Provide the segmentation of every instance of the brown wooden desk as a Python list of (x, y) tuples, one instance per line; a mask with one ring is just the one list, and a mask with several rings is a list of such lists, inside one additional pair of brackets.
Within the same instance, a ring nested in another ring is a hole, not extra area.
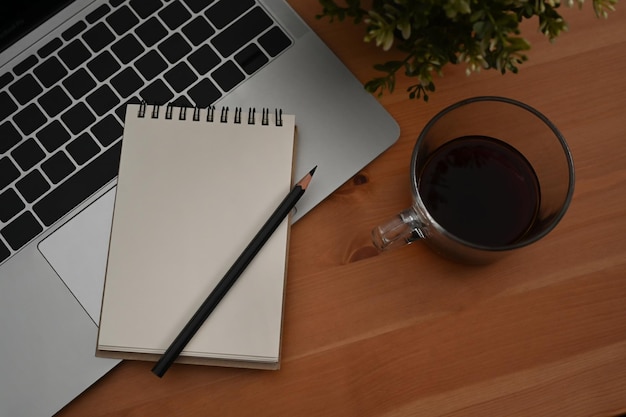
[[(285, 313), (282, 369), (276, 372), (175, 365), (161, 381), (150, 373), (151, 363), (125, 361), (67, 407), (59, 416), (323, 416), (533, 416), (612, 416), (626, 412), (626, 134), (626, 4), (606, 21), (595, 20), (589, 0), (581, 11), (574, 9), (565, 12), (571, 30), (552, 45), (530, 25), (526, 32), (533, 45), (530, 61), (522, 65), (520, 74), (503, 76), (492, 70), (466, 77), (463, 68), (448, 68), (429, 104), (408, 101), (402, 89), (409, 84), (401, 80), (397, 93), (383, 96), (382, 102), (399, 123), (403, 132), (398, 142), (293, 227)], [(369, 246), (369, 229), (409, 205), (408, 164), (415, 137), (431, 116), (449, 104), (472, 95), (501, 95), (521, 100), (544, 112), (560, 129), (571, 146), (577, 170), (576, 191), (571, 208), (557, 228), (546, 239), (487, 267), (468, 267), (441, 260), (421, 244), (377, 256)], [(317, 0), (291, 0), (293, 5), (362, 82), (374, 75), (371, 65), (382, 60), (379, 50), (361, 42), (362, 31), (351, 24), (332, 24), (314, 19), (320, 9)]]

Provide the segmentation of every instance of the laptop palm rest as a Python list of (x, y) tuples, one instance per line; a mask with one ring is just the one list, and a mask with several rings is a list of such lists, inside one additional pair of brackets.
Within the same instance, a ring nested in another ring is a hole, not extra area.
[(96, 325), (99, 321), (109, 242), (115, 194), (115, 188), (111, 188), (105, 194), (76, 215), (40, 243), (38, 247), (40, 251), (74, 296), (89, 315)]

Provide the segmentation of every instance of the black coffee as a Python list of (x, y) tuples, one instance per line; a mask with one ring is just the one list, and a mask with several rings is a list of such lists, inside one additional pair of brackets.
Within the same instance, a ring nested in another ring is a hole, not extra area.
[(530, 228), (538, 212), (540, 195), (538, 182), (535, 172), (524, 156), (511, 146), (497, 139), (479, 136), (469, 136), (459, 138), (445, 144), (432, 154), (419, 174), (418, 187), (422, 200), (433, 217), (440, 225), (455, 236), (471, 243), (492, 247), (511, 244), (521, 239)]

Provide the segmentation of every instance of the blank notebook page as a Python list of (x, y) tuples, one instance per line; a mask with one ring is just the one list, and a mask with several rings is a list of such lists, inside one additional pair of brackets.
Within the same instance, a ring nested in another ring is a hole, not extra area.
[[(220, 121), (222, 114), (216, 109), (214, 121), (207, 122), (208, 110), (199, 109), (199, 120), (192, 120), (193, 109), (186, 109), (185, 120), (180, 120), (183, 110), (173, 107), (171, 120), (165, 117), (166, 107), (159, 108), (158, 118), (152, 118), (153, 107), (147, 105), (145, 117), (138, 117), (140, 105), (129, 105), (127, 111), (97, 349), (104, 351), (162, 354), (289, 191), (292, 184), (295, 120), (293, 115), (282, 115), (282, 126), (277, 126), (274, 110), (269, 113), (267, 126), (261, 123), (261, 114), (257, 110), (254, 124), (248, 124), (248, 111), (244, 111), (240, 122), (236, 124), (234, 111), (229, 111), (226, 120)], [(289, 224), (285, 219), (184, 350), (180, 356), (266, 362), (277, 362), (279, 357)]]

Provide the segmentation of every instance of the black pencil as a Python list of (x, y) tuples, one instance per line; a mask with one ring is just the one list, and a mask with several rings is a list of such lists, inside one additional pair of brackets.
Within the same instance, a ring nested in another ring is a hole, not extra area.
[(222, 299), (283, 220), (290, 212), (306, 190), (317, 167), (315, 167), (297, 183), (284, 199), (244, 250), (224, 276), (185, 326), (176, 337), (151, 370), (155, 375), (162, 377), (168, 369)]

